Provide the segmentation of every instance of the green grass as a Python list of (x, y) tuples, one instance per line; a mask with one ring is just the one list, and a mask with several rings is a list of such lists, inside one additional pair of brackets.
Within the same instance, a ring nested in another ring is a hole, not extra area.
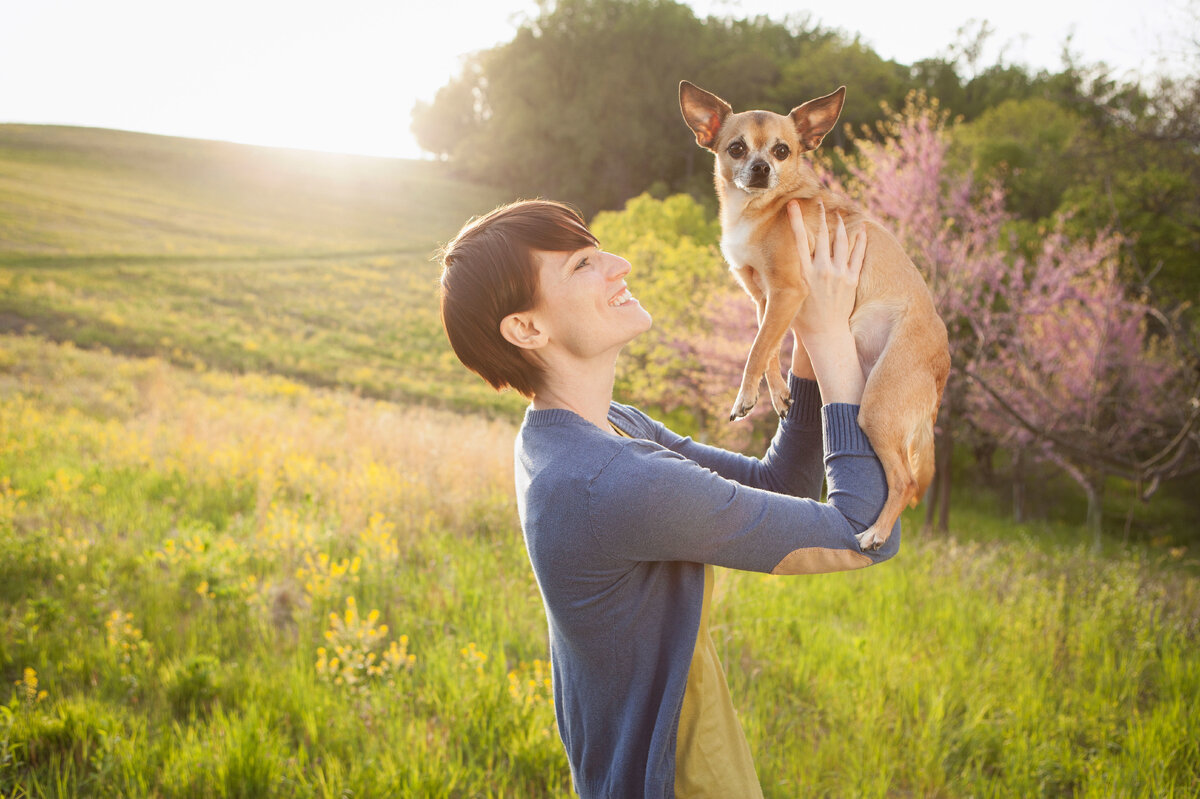
[[(0, 715), (0, 796), (123, 796), (560, 796), (570, 788), (540, 665), (547, 658), (542, 606), (523, 549), (511, 492), (511, 423), (396, 405), (274, 377), (199, 371), (10, 335), (0, 341), (0, 671), (14, 688)], [(1200, 579), (1166, 553), (1132, 546), (1117, 557), (1095, 556), (1087, 545), (1046, 547), (1037, 524), (1001, 540), (995, 522), (961, 513), (950, 539), (911, 534), (894, 562), (862, 572), (791, 579), (720, 571), (712, 627), (768, 796), (1194, 796), (1200, 789)], [(344, 668), (371, 652), (379, 674)], [(32, 692), (24, 669), (37, 672)]]

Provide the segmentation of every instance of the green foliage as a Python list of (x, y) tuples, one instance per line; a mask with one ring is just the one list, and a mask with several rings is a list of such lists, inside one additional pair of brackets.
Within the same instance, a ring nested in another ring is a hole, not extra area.
[(569, 0), (558, 3), (519, 31), (513, 41), (484, 53), (428, 105), (414, 110), (414, 128), (421, 136), (421, 145), (449, 155), (463, 173), (523, 196), (549, 196), (574, 203), (589, 214), (600, 208), (612, 208), (666, 174), (678, 173), (688, 153), (686, 131), (679, 119), (676, 85), (662, 76), (693, 72), (702, 59), (694, 44), (704, 39), (703, 27), (686, 6), (669, 0)]
[(858, 41), (846, 42), (838, 38), (827, 38), (809, 49), (803, 56), (783, 65), (778, 83), (770, 90), (781, 106), (778, 110), (783, 114), (810, 99), (828, 94), (844, 84), (848, 89), (838, 125), (825, 140), (822, 147), (848, 147), (850, 143), (844, 133), (845, 129), (858, 130), (871, 125), (881, 118), (880, 104), (896, 107), (902, 103), (910, 84), (902, 67), (894, 62), (885, 61), (872, 50)]
[[(1200, 291), (1200, 279), (1192, 265), (1200, 248), (1200, 195), (1194, 189), (1200, 179), (1200, 76), (1135, 83), (1114, 79), (1106, 67), (1070, 64), (1059, 74), (1041, 77), (1025, 89), (991, 98), (986, 109), (976, 111), (954, 133), (961, 152), (981, 176), (999, 175), (1010, 197), (1010, 207), (1019, 217), (1018, 229), (1027, 249), (1036, 252), (1041, 236), (1060, 222), (1073, 238), (1091, 237), (1097, 230), (1110, 229), (1123, 236), (1122, 270), (1125, 280), (1142, 291), (1148, 288), (1164, 305), (1192, 302)], [(958, 113), (962, 107), (951, 102), (948, 106)]]
[(954, 129), (954, 138), (983, 184), (993, 177), (1002, 177), (1007, 193), (1009, 210), (1024, 218), (1037, 220), (1049, 217), (1060, 207), (1063, 195), (1083, 171), (1097, 144), (1078, 115), (1044, 98), (1034, 98), (1023, 100), (1007, 100)]
[(961, 75), (963, 70), (957, 61), (938, 58), (919, 60), (911, 66), (911, 88), (922, 89), (928, 96), (936, 98), (957, 116), (971, 122), (993, 107), (1007, 101), (1028, 99), (1038, 95), (1046, 84), (1047, 76), (1031, 76), (1021, 68), (997, 64), (980, 70), (965, 81)]
[(671, 191), (701, 191), (709, 163), (680, 119), (677, 86), (683, 78), (716, 92), (740, 110), (763, 107), (782, 112), (846, 83), (853, 84), (844, 120), (861, 125), (879, 118), (879, 100), (901, 100), (904, 92), (904, 70), (861, 45), (820, 28), (776, 22), (768, 19), (697, 18), (689, 7), (673, 0), (571, 0), (545, 6), (539, 16), (520, 29), (513, 40), (478, 55), (428, 103), (414, 108), (412, 126), (422, 147), (448, 158), (461, 173), (526, 196), (539, 195), (570, 201), (590, 215), (600, 209), (613, 209), (660, 181)]
[[(714, 369), (712, 345), (715, 309), (731, 299), (752, 305), (733, 281), (718, 250), (719, 224), (697, 201), (682, 193), (659, 201), (645, 194), (628, 201), (621, 212), (600, 212), (590, 226), (604, 248), (629, 260), (633, 268), (627, 280), (633, 293), (654, 318), (652, 329), (627, 345), (618, 364), (615, 393), (668, 416), (675, 428), (686, 434), (721, 434), (709, 422), (720, 415), (729, 401), (725, 390), (714, 395), (710, 388)], [(736, 384), (731, 374), (724, 388), (729, 391)], [(745, 339), (743, 357), (752, 339)]]

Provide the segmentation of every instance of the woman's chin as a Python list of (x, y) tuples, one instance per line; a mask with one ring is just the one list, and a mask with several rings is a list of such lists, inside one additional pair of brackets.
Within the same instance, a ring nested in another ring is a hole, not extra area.
[(643, 310), (642, 313), (644, 320), (644, 325), (635, 332), (631, 340), (651, 329), (653, 322), (652, 318), (649, 313)]

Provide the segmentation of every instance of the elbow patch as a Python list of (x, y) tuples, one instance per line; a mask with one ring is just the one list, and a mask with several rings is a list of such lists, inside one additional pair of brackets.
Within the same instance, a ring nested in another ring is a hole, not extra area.
[(822, 547), (805, 547), (796, 549), (787, 554), (772, 570), (772, 574), (783, 575), (815, 574), (854, 570), (871, 565), (874, 561), (870, 557), (859, 551), (849, 549)]

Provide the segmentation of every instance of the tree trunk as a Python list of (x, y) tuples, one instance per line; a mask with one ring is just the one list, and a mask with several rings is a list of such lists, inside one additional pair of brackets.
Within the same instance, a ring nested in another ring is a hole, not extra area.
[(1105, 474), (1100, 470), (1088, 465), (1079, 465), (1060, 457), (1052, 451), (1049, 454), (1049, 459), (1061, 467), (1084, 491), (1087, 503), (1086, 518), (1086, 528), (1092, 535), (1094, 551), (1099, 552), (1102, 542), (1102, 510), (1105, 481)]
[(974, 447), (975, 462), (978, 478), (983, 480), (990, 488), (995, 486), (994, 456), (997, 448), (996, 444), (990, 437), (978, 440)]
[(1025, 516), (1024, 512), (1025, 500), (1025, 485), (1024, 460), (1022, 451), (1019, 445), (1014, 449), (1012, 468), (1012, 493), (1014, 522), (1019, 524), (1024, 522)]
[(1087, 500), (1087, 510), (1086, 525), (1093, 538), (1093, 550), (1099, 554), (1102, 544), (1102, 511), (1104, 488), (1104, 478), (1102, 474), (1098, 475), (1091, 473), (1084, 487)]
[(950, 498), (952, 478), (951, 470), (954, 448), (953, 423), (952, 412), (947, 407), (942, 428), (940, 462), (937, 466), (937, 473), (935, 477), (939, 483), (938, 496), (939, 514), (937, 530), (941, 535), (948, 535), (950, 507)]
[(931, 482), (927, 490), (923, 499), (925, 506), (925, 513), (921, 531), (922, 535), (927, 535), (933, 531), (935, 512), (934, 508), (939, 496), (939, 477), (936, 473), (934, 478)]
[(923, 535), (936, 532), (947, 535), (949, 514), (951, 481), (951, 466), (953, 451), (951, 397), (948, 393), (944, 396), (937, 423), (938, 433), (935, 438), (935, 474), (924, 499), (926, 506), (922, 530)]

